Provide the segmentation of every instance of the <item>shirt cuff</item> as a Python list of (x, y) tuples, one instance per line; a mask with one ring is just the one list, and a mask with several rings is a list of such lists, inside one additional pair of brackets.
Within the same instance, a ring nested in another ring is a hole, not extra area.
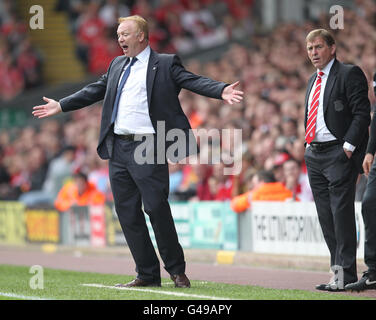
[(346, 141), (343, 145), (343, 148), (349, 151), (354, 152), (354, 151), (356, 147), (351, 144), (347, 142)]

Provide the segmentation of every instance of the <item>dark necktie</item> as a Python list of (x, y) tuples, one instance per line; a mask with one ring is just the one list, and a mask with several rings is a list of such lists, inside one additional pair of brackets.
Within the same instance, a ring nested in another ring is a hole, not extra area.
[(128, 68), (125, 70), (122, 78), (118, 87), (113, 109), (111, 119), (111, 124), (113, 124), (114, 123), (118, 112), (120, 96), (121, 96), (122, 90), (129, 76), (132, 65), (136, 62), (137, 58), (135, 57), (133, 57)]

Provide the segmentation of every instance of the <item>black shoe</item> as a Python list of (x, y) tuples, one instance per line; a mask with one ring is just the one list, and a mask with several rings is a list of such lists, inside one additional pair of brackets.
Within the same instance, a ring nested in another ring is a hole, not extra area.
[(183, 273), (183, 274), (176, 275), (172, 275), (170, 276), (171, 280), (175, 283), (175, 287), (180, 288), (191, 288), (190, 281), (187, 276)]
[(150, 282), (137, 278), (132, 281), (128, 283), (124, 284), (117, 284), (114, 286), (119, 288), (123, 287), (144, 287), (161, 287), (161, 282), (159, 281), (154, 282)]
[(357, 291), (359, 292), (365, 290), (372, 289), (376, 289), (376, 272), (373, 272), (368, 271), (364, 272), (362, 277), (359, 281), (345, 285), (345, 289), (349, 291)]
[(320, 284), (315, 286), (316, 290), (324, 291), (328, 291), (329, 285), (330, 284)]
[(316, 285), (316, 290), (324, 291), (335, 292), (341, 292), (345, 291), (345, 289), (340, 287), (337, 283), (333, 282), (333, 283), (324, 284)]

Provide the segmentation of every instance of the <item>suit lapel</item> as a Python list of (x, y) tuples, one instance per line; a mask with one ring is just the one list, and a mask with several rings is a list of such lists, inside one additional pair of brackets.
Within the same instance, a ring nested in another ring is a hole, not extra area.
[(129, 58), (124, 56), (123, 58), (122, 56), (122, 61), (120, 61), (117, 68), (115, 68), (114, 73), (112, 79), (113, 79), (111, 85), (110, 84), (111, 96), (111, 101), (112, 109), (114, 104), (118, 86), (122, 72), (123, 71), (125, 66), (128, 64), (130, 59)]
[(150, 110), (150, 107), (151, 95), (154, 83), (155, 76), (158, 68), (158, 62), (159, 62), (157, 53), (156, 53), (152, 50), (151, 49), (148, 65), (146, 81), (147, 95), (148, 106)]
[(327, 81), (325, 87), (324, 95), (323, 100), (323, 110), (324, 116), (328, 107), (328, 100), (337, 78), (338, 65), (338, 61), (336, 60), (335, 60), (330, 70)]

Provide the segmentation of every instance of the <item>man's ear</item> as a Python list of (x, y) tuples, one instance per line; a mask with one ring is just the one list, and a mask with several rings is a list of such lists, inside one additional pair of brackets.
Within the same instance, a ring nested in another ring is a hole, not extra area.
[(336, 46), (334, 43), (331, 48), (331, 54), (334, 55), (335, 55), (336, 51)]
[(139, 41), (140, 43), (144, 41), (145, 37), (145, 36), (144, 32), (140, 31), (138, 35)]

